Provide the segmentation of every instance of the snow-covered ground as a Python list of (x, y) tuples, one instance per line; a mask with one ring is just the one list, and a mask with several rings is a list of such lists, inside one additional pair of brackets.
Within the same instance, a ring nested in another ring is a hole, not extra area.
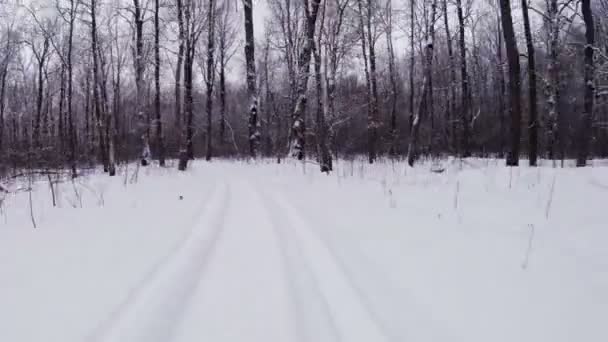
[[(363, 162), (340, 161), (333, 175), (321, 175), (314, 164), (257, 162), (196, 162), (187, 173), (153, 167), (140, 171), (136, 181), (130, 174), (113, 178), (95, 174), (56, 186), (57, 207), (52, 206), (49, 184), (43, 179), (34, 183), (32, 210), (37, 229), (33, 229), (28, 192), (4, 194), (0, 216), (0, 341), (22, 342), (123, 341), (128, 342), (209, 341), (343, 341), (347, 342), (402, 341), (503, 341), (513, 342), (608, 341), (608, 167), (568, 168), (505, 168), (500, 160), (443, 161), (444, 173), (431, 172), (434, 166), (425, 163), (411, 170), (400, 163), (384, 162), (371, 166)], [(14, 191), (20, 184), (7, 184)]]

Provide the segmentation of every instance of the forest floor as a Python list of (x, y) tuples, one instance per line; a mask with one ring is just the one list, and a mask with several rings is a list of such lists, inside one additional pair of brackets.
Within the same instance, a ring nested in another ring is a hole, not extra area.
[(441, 166), (424, 163), (412, 169), (386, 160), (371, 166), (361, 161), (339, 161), (333, 175), (320, 174), (316, 165), (291, 162), (279, 165), (269, 162), (195, 162), (186, 173), (155, 167), (140, 169), (135, 179), (133, 166), (113, 179), (98, 173), (54, 185), (56, 208), (53, 204), (48, 179), (34, 181), (30, 199), (26, 183), (5, 184), (12, 194), (0, 194), (0, 341), (29, 342), (115, 341), (136, 342), (203, 341), (312, 341), (377, 342), (383, 341), (604, 342), (608, 337), (608, 166), (582, 168), (505, 168), (502, 160), (443, 160)]

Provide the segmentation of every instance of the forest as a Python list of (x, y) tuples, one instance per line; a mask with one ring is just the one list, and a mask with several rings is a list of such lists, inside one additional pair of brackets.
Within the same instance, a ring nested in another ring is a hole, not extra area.
[(195, 158), (270, 157), (280, 161), (288, 156), (318, 163), (322, 172), (330, 172), (334, 159), (365, 155), (370, 164), (381, 158), (406, 159), (411, 166), (420, 158), (465, 157), (473, 156), (505, 158), (508, 166), (520, 165), (520, 158), (533, 167), (542, 159), (558, 161), (570, 158), (583, 167), (591, 157), (608, 157), (608, 0), (294, 0), (5, 0), (0, 5), (0, 174), (6, 175), (23, 170), (63, 170), (74, 178), (82, 171), (101, 165), (112, 176), (117, 166), (136, 160), (142, 166), (174, 160), (181, 171)]

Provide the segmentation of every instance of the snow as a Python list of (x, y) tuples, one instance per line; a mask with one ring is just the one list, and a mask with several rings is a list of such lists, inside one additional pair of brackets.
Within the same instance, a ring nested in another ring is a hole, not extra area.
[[(436, 163), (425, 162), (414, 168), (386, 160), (371, 166), (362, 160), (338, 161), (333, 175), (321, 175), (316, 164), (291, 161), (278, 165), (268, 161), (234, 161), (194, 162), (187, 173), (153, 167), (141, 168), (137, 178), (121, 169), (114, 179), (98, 173), (56, 186), (58, 207), (53, 208), (47, 179), (36, 180), (32, 196), (37, 229), (32, 228), (28, 192), (1, 193), (0, 234), (0, 341), (8, 341), (266, 341), (605, 341), (608, 337), (605, 321), (608, 305), (608, 211), (608, 166), (599, 162), (589, 168), (552, 168), (550, 161), (540, 168), (507, 168), (497, 159), (441, 160), (441, 173), (431, 172)], [(24, 184), (4, 184), (7, 190), (24, 189)]]

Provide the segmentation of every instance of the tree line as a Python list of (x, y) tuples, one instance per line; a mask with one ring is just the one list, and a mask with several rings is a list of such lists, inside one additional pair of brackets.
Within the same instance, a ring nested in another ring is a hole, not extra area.
[[(0, 173), (23, 169), (66, 169), (75, 178), (82, 169), (101, 165), (112, 176), (118, 164), (136, 160), (143, 167), (156, 160), (163, 167), (168, 159), (178, 159), (178, 169), (186, 170), (191, 159), (234, 156), (315, 159), (324, 173), (332, 170), (332, 159), (365, 154), (371, 164), (381, 157), (406, 158), (411, 166), (421, 157), (474, 156), (504, 157), (508, 166), (518, 166), (522, 157), (535, 167), (540, 157), (555, 161), (573, 157), (583, 167), (591, 157), (608, 157), (608, 0), (423, 0), (42, 0), (27, 2), (15, 0), (0, 2)], [(262, 27), (253, 27), (262, 8), (265, 15)]]

